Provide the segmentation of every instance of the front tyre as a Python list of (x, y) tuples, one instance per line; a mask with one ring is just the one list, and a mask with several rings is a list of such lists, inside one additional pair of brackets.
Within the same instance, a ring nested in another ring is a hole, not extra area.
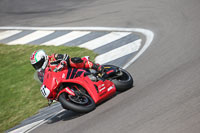
[(89, 95), (85, 94), (77, 96), (73, 96), (66, 93), (61, 93), (58, 99), (61, 104), (63, 108), (71, 110), (75, 112), (82, 113), (87, 113), (95, 109), (96, 106), (94, 101), (93, 100)]

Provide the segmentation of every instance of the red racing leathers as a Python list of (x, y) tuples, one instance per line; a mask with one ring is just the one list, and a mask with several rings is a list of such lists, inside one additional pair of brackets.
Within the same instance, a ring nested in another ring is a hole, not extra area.
[(98, 71), (102, 71), (103, 69), (102, 65), (96, 64), (90, 61), (88, 57), (82, 57), (84, 58), (76, 57), (71, 58), (66, 54), (53, 54), (50, 56), (48, 56), (49, 63), (47, 64), (52, 65), (57, 65), (56, 69), (54, 70), (56, 71), (60, 71), (64, 68), (66, 67), (79, 68), (94, 69)]

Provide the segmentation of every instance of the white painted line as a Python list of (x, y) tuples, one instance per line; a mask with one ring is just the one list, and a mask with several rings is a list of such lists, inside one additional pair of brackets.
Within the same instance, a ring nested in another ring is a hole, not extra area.
[(23, 31), (20, 30), (10, 30), (8, 31), (0, 32), (0, 40), (2, 40), (9, 37), (19, 33)]
[(144, 29), (135, 29), (134, 32), (138, 32), (144, 34), (146, 38), (145, 44), (144, 44), (142, 48), (136, 55), (135, 57), (134, 55), (134, 58), (128, 62), (128, 63), (123, 66), (123, 69), (126, 69), (128, 67), (140, 57), (146, 50), (151, 44), (153, 40), (154, 36), (154, 33), (152, 31)]
[(79, 45), (79, 47), (87, 48), (88, 49), (93, 50), (97, 48), (105, 45), (119, 39), (128, 35), (132, 33), (130, 32), (112, 32), (108, 34), (103, 36), (87, 42), (83, 44)]
[(38, 125), (39, 124), (45, 120), (40, 120), (35, 122), (34, 122), (19, 128), (15, 130), (8, 132), (11, 133), (23, 133), (27, 130), (33, 127)]
[(115, 32), (113, 31), (118, 32), (132, 32), (136, 31), (137, 33), (137, 31), (141, 33), (145, 32), (149, 32), (149, 31), (153, 33), (152, 31), (146, 29), (138, 28), (128, 28), (112, 27), (0, 27), (0, 30), (62, 30), (60, 31), (65, 30), (70, 30), (74, 31), (72, 30), (79, 31), (110, 31), (111, 33), (111, 31)]
[(42, 121), (42, 122), (35, 126), (32, 126), (32, 128), (29, 128), (27, 131), (26, 129), (26, 133), (28, 133), (32, 131), (41, 125), (45, 123), (49, 120), (56, 116), (57, 115), (64, 111), (65, 111), (67, 110), (63, 109), (62, 110), (56, 113), (51, 115), (48, 119)]
[(44, 43), (41, 45), (53, 45), (58, 46), (71, 41), (78, 38), (88, 34), (91, 33), (89, 31), (83, 32), (85, 31), (75, 31), (71, 32), (67, 34), (63, 35), (59, 37)]
[(22, 127), (21, 127), (7, 133), (25, 133), (26, 131), (26, 133), (30, 132), (35, 129), (41, 125), (45, 123), (49, 120), (57, 115), (62, 112), (66, 110), (64, 109), (60, 110), (60, 111), (49, 116), (48, 117), (47, 119), (40, 120), (26, 125)]
[(128, 44), (127, 44), (115, 49), (108, 52), (100, 55), (96, 57), (95, 62), (102, 64), (104, 64), (114, 60), (122, 57), (132, 53), (138, 51), (141, 45), (141, 41), (143, 40), (140, 39), (138, 40), (137, 40)]
[(36, 31), (23, 37), (13, 41), (7, 43), (10, 45), (13, 44), (11, 45), (20, 44), (28, 44), (28, 43), (41, 38), (46, 36), (54, 32), (55, 31)]

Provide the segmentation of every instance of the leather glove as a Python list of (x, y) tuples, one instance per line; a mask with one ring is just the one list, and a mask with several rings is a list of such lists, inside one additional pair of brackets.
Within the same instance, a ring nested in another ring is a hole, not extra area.
[(61, 71), (67, 64), (68, 63), (64, 60), (62, 60), (58, 66), (52, 71), (56, 72)]

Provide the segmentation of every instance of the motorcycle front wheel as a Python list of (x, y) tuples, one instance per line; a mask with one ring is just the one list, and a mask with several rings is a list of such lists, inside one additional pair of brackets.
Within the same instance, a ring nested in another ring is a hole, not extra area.
[(78, 113), (87, 113), (95, 109), (96, 105), (93, 99), (87, 94), (81, 94), (74, 96), (70, 95), (66, 93), (62, 93), (62, 95), (61, 93), (58, 99), (64, 109), (68, 109)]

